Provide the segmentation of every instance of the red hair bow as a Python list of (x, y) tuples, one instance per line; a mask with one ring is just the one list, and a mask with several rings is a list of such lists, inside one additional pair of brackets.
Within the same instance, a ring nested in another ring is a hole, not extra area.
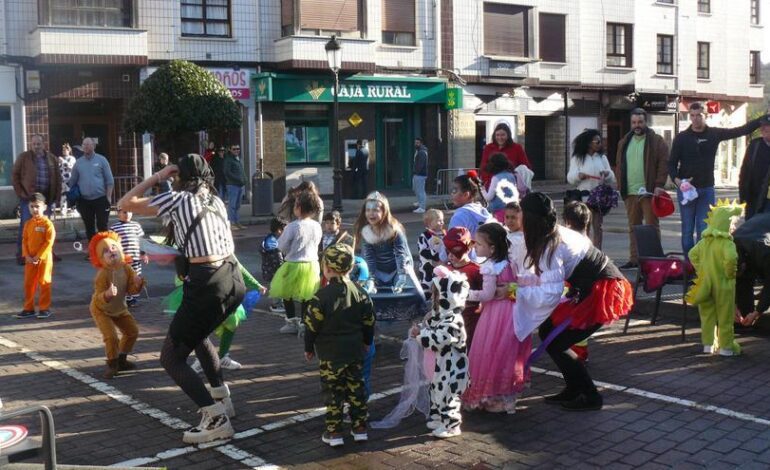
[(475, 170), (470, 170), (467, 172), (467, 176), (468, 176), (475, 179), (478, 178), (478, 172)]

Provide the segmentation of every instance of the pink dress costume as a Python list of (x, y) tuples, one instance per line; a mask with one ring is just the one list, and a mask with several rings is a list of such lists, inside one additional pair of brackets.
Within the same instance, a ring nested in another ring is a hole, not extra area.
[(515, 281), (515, 274), (508, 260), (497, 262), (489, 260), (482, 265), (483, 287), (481, 291), (471, 291), (467, 300), (480, 301), (484, 305), (475, 333), (469, 356), (471, 383), (462, 398), (465, 405), (470, 408), (484, 408), (490, 411), (514, 413), (516, 398), (530, 380), (530, 370), (525, 366), (531, 350), (531, 336), (521, 340), (517, 339), (514, 329), (513, 317), (511, 313), (514, 309), (515, 303), (508, 299), (494, 299), (497, 285), (505, 285)]

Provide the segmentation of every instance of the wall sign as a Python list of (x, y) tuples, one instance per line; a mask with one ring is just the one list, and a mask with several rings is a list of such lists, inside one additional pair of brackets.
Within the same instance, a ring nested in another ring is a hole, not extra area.
[(247, 70), (243, 69), (209, 68), (207, 70), (215, 76), (224, 86), (228, 88), (235, 100), (248, 100), (250, 97), (250, 77), (251, 73)]

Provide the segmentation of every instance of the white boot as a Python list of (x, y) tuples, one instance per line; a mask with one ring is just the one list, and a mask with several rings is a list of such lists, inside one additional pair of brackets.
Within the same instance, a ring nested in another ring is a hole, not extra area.
[(230, 422), (225, 412), (225, 407), (220, 401), (213, 405), (201, 408), (199, 411), (202, 416), (200, 424), (184, 432), (183, 441), (188, 444), (197, 444), (230, 438), (234, 435), (234, 431)]
[(229, 388), (226, 383), (219, 387), (211, 387), (210, 392), (213, 399), (218, 402), (223, 404), (226, 413), (229, 419), (235, 417), (234, 407), (232, 402), (230, 393)]
[(298, 334), (298, 322), (296, 318), (286, 319), (286, 324), (279, 329), (279, 333), (286, 334)]

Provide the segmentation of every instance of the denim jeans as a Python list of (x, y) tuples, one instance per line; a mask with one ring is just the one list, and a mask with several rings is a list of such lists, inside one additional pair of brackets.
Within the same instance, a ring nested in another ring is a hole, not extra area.
[[(31, 217), (29, 209), (29, 200), (22, 199), (19, 201), (20, 213), (20, 222), (18, 231), (17, 236), (17, 250), (16, 255), (21, 257), (22, 251), (22, 247), (21, 249), (22, 241), (23, 229), (25, 224)], [(47, 216), (50, 218), (52, 214), (53, 206), (49, 204), (46, 209), (45, 214)]]
[(420, 208), (425, 209), (426, 207), (426, 200), (425, 183), (428, 176), (413, 175), (413, 190), (417, 197), (417, 201)]
[(239, 217), (238, 212), (241, 205), (242, 198), (244, 191), (244, 186), (231, 185), (227, 185), (228, 215), (229, 221), (232, 223), (239, 223)]
[[(698, 194), (697, 199), (689, 202), (685, 205), (679, 203), (682, 225), (681, 241), (683, 252), (687, 257), (689, 252), (701, 237), (701, 234), (706, 227), (705, 221), (711, 205), (716, 204), (714, 187), (707, 187), (705, 188), (697, 188)], [(677, 189), (678, 200), (682, 201), (682, 195), (681, 191)]]

